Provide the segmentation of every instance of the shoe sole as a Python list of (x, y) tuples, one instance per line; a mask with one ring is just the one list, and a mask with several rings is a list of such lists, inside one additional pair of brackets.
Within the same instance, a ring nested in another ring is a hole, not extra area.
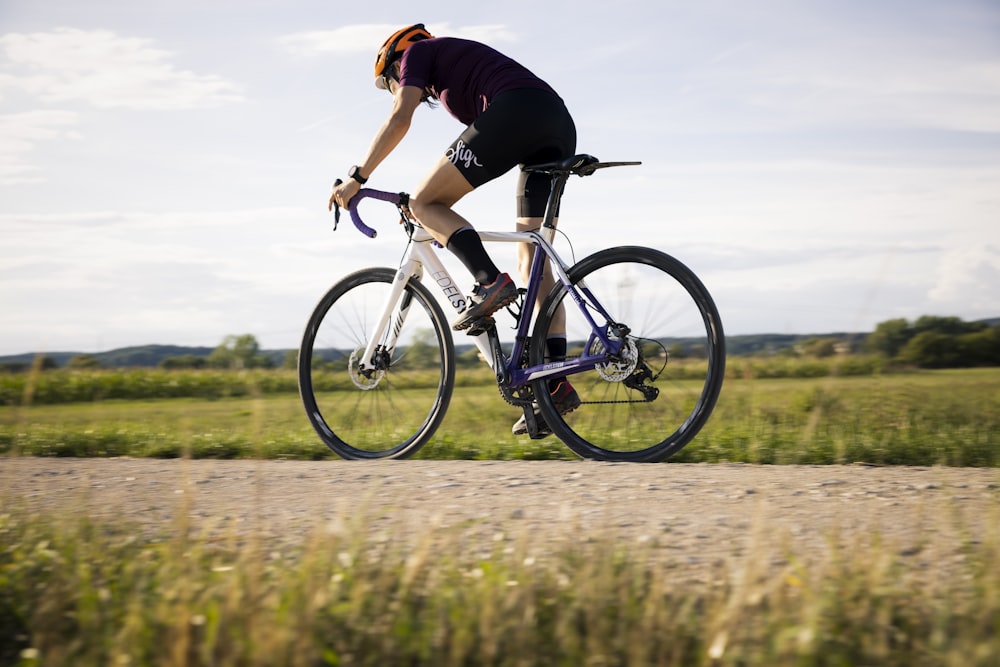
[(489, 318), (500, 309), (509, 305), (515, 301), (518, 295), (516, 291), (508, 298), (502, 300), (493, 308), (488, 313), (478, 314), (474, 317), (468, 318), (452, 324), (453, 331), (463, 331), (469, 328), (476, 322), (483, 319)]

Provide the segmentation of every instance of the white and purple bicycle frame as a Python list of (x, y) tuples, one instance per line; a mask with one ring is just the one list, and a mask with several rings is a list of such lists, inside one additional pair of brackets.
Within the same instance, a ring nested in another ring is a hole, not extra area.
[[(608, 332), (615, 320), (604, 308), (582, 281), (574, 286), (567, 273), (570, 269), (551, 245), (555, 234), (552, 211), (557, 192), (554, 187), (540, 231), (516, 232), (478, 231), (483, 243), (531, 243), (536, 247), (524, 296), (522, 312), (518, 318), (514, 344), (509, 359), (503, 353), (494, 327), (470, 337), (497, 376), (498, 382), (513, 387), (519, 387), (553, 376), (564, 376), (606, 365), (625, 343), (620, 332)], [(379, 346), (391, 354), (399, 340), (410, 302), (401, 298), (409, 280), (422, 280), (425, 274), (430, 276), (454, 311), (459, 311), (465, 306), (465, 298), (432, 246), (440, 247), (426, 230), (408, 216), (400, 205), (406, 195), (371, 189), (361, 189), (351, 200), (348, 210), (356, 228), (371, 239), (378, 233), (362, 221), (357, 209), (359, 203), (367, 197), (396, 204), (407, 223), (410, 242), (398, 269), (379, 319), (369, 336), (366, 348), (359, 361), (359, 371), (371, 368), (370, 360), (374, 359)], [(590, 325), (591, 331), (582, 355), (571, 360), (555, 361), (534, 366), (522, 367), (518, 361), (523, 359), (544, 264), (548, 259), (552, 259), (552, 267), (557, 277)], [(608, 324), (601, 326), (594, 320), (593, 311), (601, 315)], [(590, 354), (594, 350), (599, 350), (600, 354)]]

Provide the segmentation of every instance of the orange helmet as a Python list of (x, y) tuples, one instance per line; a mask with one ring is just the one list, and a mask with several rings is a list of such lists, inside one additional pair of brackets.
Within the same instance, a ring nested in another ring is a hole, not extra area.
[(390, 36), (383, 44), (376, 57), (374, 72), (376, 86), (383, 89), (388, 87), (387, 77), (390, 73), (390, 68), (402, 55), (405, 50), (415, 42), (427, 39), (434, 39), (432, 35), (426, 30), (423, 24), (417, 24), (401, 29)]

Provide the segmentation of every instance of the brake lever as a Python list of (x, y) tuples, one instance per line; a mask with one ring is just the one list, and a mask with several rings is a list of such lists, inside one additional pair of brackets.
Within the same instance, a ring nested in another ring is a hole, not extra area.
[[(333, 231), (336, 231), (339, 223), (340, 217), (340, 207), (338, 203), (334, 200), (334, 224)], [(339, 177), (334, 183), (335, 187), (340, 185), (344, 182)]]

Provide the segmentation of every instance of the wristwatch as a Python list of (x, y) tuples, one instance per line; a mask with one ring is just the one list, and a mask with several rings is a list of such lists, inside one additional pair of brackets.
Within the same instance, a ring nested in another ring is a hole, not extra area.
[(356, 181), (360, 184), (365, 184), (368, 179), (362, 176), (360, 173), (359, 167), (356, 165), (350, 168), (348, 172), (348, 176)]

